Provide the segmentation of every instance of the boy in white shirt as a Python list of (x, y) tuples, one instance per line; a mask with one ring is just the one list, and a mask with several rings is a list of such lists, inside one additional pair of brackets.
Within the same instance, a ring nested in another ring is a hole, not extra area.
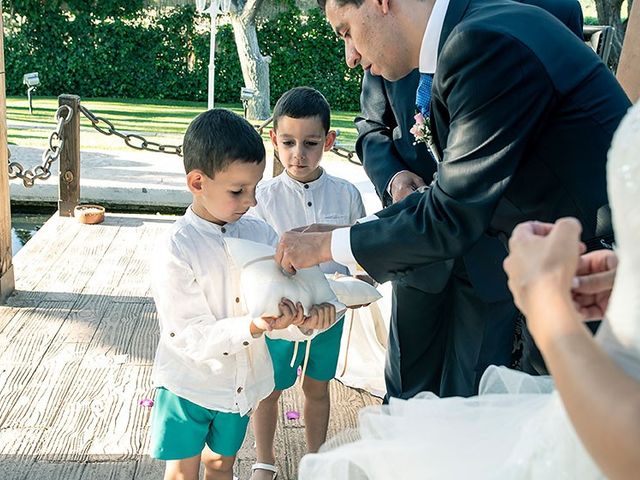
[(242, 238), (273, 245), (277, 242), (277, 235), (266, 223), (254, 217), (243, 216), (249, 208), (256, 205), (255, 190), (265, 168), (265, 152), (262, 139), (246, 120), (228, 111), (217, 109), (202, 113), (192, 121), (185, 134), (183, 148), (187, 185), (193, 195), (193, 202), (159, 246), (152, 270), (152, 283), (160, 326), (160, 337), (154, 364), (153, 381), (157, 388), (152, 418), (151, 456), (167, 461), (165, 479), (198, 479), (200, 460), (205, 464), (205, 480), (231, 479), (235, 456), (244, 439), (250, 413), (274, 388), (273, 370), (263, 333), (293, 340), (303, 340), (315, 329), (327, 328), (335, 318), (335, 308), (328, 304), (313, 307), (309, 317), (304, 317), (302, 305), (283, 299), (280, 304), (281, 317), (252, 318), (247, 314), (240, 290), (239, 273), (227, 256), (223, 237)]
[[(256, 194), (258, 204), (249, 213), (263, 219), (280, 234), (292, 229), (316, 223), (348, 225), (365, 216), (365, 209), (359, 192), (355, 186), (347, 181), (327, 174), (319, 165), (324, 152), (332, 148), (336, 135), (330, 128), (330, 107), (323, 95), (316, 90), (306, 87), (297, 87), (286, 92), (277, 102), (273, 114), (274, 127), (270, 134), (272, 143), (285, 170), (282, 174), (259, 185)], [(295, 384), (298, 366), (305, 372), (302, 385), (305, 398), (304, 410), (305, 430), (308, 452), (316, 452), (326, 438), (330, 407), (328, 383), (335, 375), (344, 321), (340, 319), (331, 328), (317, 335), (310, 343), (299, 348), (292, 341), (266, 339), (273, 362), (275, 375), (275, 391), (262, 401), (253, 416), (253, 426), (256, 439), (257, 461), (253, 468), (252, 480), (271, 479), (275, 476), (275, 455), (273, 445), (278, 413), (278, 402), (281, 392)], [(332, 262), (320, 266), (325, 273), (349, 273), (345, 266)], [(308, 361), (303, 360), (308, 353)]]

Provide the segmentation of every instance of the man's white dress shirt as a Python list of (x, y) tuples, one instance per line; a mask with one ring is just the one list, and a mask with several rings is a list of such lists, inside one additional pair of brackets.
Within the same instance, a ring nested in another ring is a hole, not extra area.
[[(449, 4), (449, 0), (436, 0), (429, 18), (422, 41), (420, 52), (419, 65), (420, 72), (434, 74), (436, 67), (438, 56), (438, 46), (446, 14)], [(331, 253), (333, 260), (341, 264), (351, 266), (356, 265), (357, 262), (351, 249), (350, 234), (350, 227), (333, 230), (331, 238)], [(360, 221), (373, 221), (377, 219), (373, 214)]]

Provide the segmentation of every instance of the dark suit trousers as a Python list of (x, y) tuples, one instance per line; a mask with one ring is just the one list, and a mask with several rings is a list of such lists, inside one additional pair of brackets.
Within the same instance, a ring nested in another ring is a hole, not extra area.
[(468, 280), (463, 261), (456, 261), (450, 278), (444, 289), (438, 293), (428, 293), (399, 282), (393, 284), (393, 304), (385, 371), (387, 397), (410, 398), (421, 391), (430, 391), (441, 396), (470, 396), (476, 394), (482, 373), (491, 364), (510, 365), (516, 315), (515, 308), (510, 300), (488, 303), (479, 298)]

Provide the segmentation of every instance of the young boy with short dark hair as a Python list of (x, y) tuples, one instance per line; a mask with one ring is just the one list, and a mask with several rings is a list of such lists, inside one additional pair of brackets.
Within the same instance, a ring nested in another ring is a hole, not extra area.
[(194, 200), (183, 217), (178, 219), (155, 253), (152, 269), (152, 284), (160, 325), (160, 336), (153, 371), (153, 380), (157, 388), (151, 428), (151, 457), (167, 460), (165, 479), (198, 479), (200, 462), (205, 463), (205, 480), (231, 479), (235, 456), (244, 439), (250, 412), (274, 389), (273, 370), (263, 333), (279, 331), (279, 338), (302, 339), (308, 338), (300, 329), (303, 325), (306, 332), (332, 313), (328, 307), (318, 307), (315, 316), (304, 318), (302, 306), (283, 298), (280, 304), (281, 316), (253, 318), (248, 315), (240, 289), (239, 273), (228, 257), (224, 243), (224, 237), (240, 238), (275, 245), (277, 237), (272, 228), (257, 218), (243, 215), (256, 204), (255, 189), (263, 174), (265, 153), (262, 139), (246, 120), (228, 111), (217, 109), (202, 113), (189, 125), (184, 138), (183, 150), (187, 184)]
[[(319, 165), (324, 153), (332, 148), (337, 134), (330, 129), (330, 107), (324, 96), (316, 90), (308, 87), (297, 87), (286, 92), (277, 102), (273, 114), (274, 127), (270, 134), (272, 143), (284, 168), (282, 174), (259, 185), (256, 193), (258, 205), (249, 212), (264, 220), (280, 234), (295, 228), (316, 223), (348, 225), (365, 216), (365, 209), (359, 192), (354, 185), (343, 179), (329, 175)], [(282, 391), (295, 384), (298, 366), (303, 371), (304, 410), (305, 430), (308, 452), (316, 452), (326, 438), (330, 407), (328, 383), (335, 376), (344, 321), (340, 319), (331, 328), (319, 334), (300, 348), (294, 341), (266, 339), (274, 365), (275, 379), (275, 391), (261, 402), (253, 417), (253, 426), (256, 438), (257, 458), (252, 479), (272, 479), (276, 474), (273, 444), (278, 413), (278, 399)], [(326, 273), (349, 273), (345, 266), (331, 262), (319, 266)]]

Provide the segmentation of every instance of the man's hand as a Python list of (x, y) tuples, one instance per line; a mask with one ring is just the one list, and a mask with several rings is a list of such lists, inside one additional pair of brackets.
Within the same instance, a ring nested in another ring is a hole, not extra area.
[(618, 262), (617, 256), (610, 250), (598, 250), (584, 254), (580, 258), (572, 291), (574, 301), (581, 314), (588, 320), (599, 319), (603, 317), (607, 307), (613, 286)]
[(321, 263), (332, 260), (331, 253), (331, 232), (317, 233), (308, 233), (286, 232), (281, 236), (274, 259), (287, 272), (294, 275), (297, 269), (312, 267)]
[(389, 189), (392, 197), (393, 203), (397, 203), (419, 188), (426, 185), (423, 179), (419, 176), (409, 171), (404, 171), (397, 174), (392, 181)]
[(329, 224), (315, 223), (310, 225), (298, 227), (290, 231), (294, 232), (305, 233), (310, 233), (329, 232), (334, 230), (338, 228), (350, 227), (352, 225), (337, 225)]
[(310, 310), (309, 314), (305, 319), (302, 328), (307, 330), (324, 330), (330, 327), (336, 320), (336, 310), (334, 305), (329, 303), (323, 303), (318, 305), (313, 305)]

